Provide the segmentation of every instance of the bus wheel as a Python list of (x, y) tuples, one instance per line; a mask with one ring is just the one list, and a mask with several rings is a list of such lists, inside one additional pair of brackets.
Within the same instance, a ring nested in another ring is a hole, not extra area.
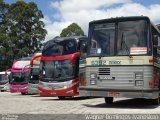
[(21, 93), (21, 95), (26, 95), (26, 93)]
[(60, 100), (64, 100), (66, 98), (63, 96), (58, 96), (58, 97)]
[(152, 104), (155, 105), (159, 105), (160, 103), (160, 98), (155, 98), (157, 99), (152, 99)]
[(105, 103), (108, 104), (112, 104), (113, 102), (113, 97), (105, 97)]

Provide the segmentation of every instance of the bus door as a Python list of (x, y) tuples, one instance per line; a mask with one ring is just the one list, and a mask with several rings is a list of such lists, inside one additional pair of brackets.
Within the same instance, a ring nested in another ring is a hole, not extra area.
[(79, 63), (79, 82), (80, 84), (78, 85), (85, 85), (86, 83), (85, 75), (86, 75), (85, 63), (86, 59), (87, 49), (87, 41), (85, 40), (81, 40), (79, 43), (80, 56)]

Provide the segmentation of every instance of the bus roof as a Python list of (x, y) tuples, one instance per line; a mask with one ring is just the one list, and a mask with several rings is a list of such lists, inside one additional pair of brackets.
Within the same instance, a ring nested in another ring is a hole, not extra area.
[(150, 21), (149, 17), (145, 16), (127, 16), (123, 17), (119, 17), (111, 18), (106, 19), (96, 20), (89, 22), (89, 25), (94, 24), (102, 23), (107, 22), (119, 22), (123, 21), (136, 20), (143, 20), (144, 19), (149, 21), (153, 28), (154, 27), (160, 34), (160, 29), (159, 31), (158, 26), (156, 26)]
[(58, 42), (70, 40), (72, 39), (73, 41), (73, 39), (77, 40), (82, 39), (87, 39), (87, 36), (73, 36), (69, 37), (57, 37), (50, 40), (45, 43), (44, 46), (43, 51), (47, 46), (47, 49), (49, 45), (50, 46), (54, 44), (56, 43), (54, 42)]
[(75, 39), (75, 40), (83, 38), (88, 38), (85, 36), (71, 36), (69, 37), (57, 37), (50, 40), (48, 41), (52, 41), (52, 40), (57, 42), (58, 41), (62, 41), (66, 40)]
[(24, 58), (20, 58), (15, 61), (17, 61), (30, 60), (31, 60), (31, 57), (22, 57)]
[(128, 16), (124, 17), (119, 17), (104, 19), (91, 21), (89, 24), (93, 24), (107, 22), (105, 21), (110, 22), (115, 22), (119, 21), (132, 20), (138, 20), (145, 19), (150, 21), (149, 17), (145, 16)]

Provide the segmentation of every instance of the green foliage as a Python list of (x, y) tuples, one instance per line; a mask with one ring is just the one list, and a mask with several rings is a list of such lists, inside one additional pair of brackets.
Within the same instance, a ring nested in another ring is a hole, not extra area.
[(6, 26), (5, 21), (6, 23), (5, 19), (5, 15), (8, 11), (8, 7), (9, 5), (3, 2), (5, 1), (1, 0), (0, 1), (0, 71), (6, 69), (6, 67), (8, 60), (6, 58), (8, 49), (7, 51), (8, 42), (7, 44), (7, 39), (8, 39)]
[(3, 2), (5, 1), (1, 0), (0, 1), (0, 24), (4, 23), (5, 21), (5, 15), (8, 11), (8, 9), (9, 5)]
[(81, 26), (80, 28), (76, 23), (72, 23), (72, 24), (68, 26), (68, 27), (63, 29), (60, 35), (62, 37), (76, 36), (80, 36), (85, 34), (84, 33), (82, 29), (81, 30)]
[[(8, 34), (12, 43), (16, 46), (13, 47), (13, 49), (18, 51), (18, 52), (15, 56), (15, 57), (19, 57), (26, 56), (33, 53), (39, 49), (39, 47), (38, 45), (41, 40), (44, 40), (45, 36), (47, 33), (47, 32), (44, 28), (44, 24), (41, 20), (43, 17), (41, 10), (39, 10), (37, 6), (34, 2), (26, 3), (22, 1), (18, 1), (18, 2), (11, 4), (8, 10), (9, 11), (7, 15), (6, 14), (6, 18), (8, 26)], [(24, 53), (24, 49), (26, 49), (29, 51), (25, 52)]]
[[(21, 1), (17, 1), (17, 2), (10, 5), (7, 4), (2, 1), (4, 0), (0, 0), (0, 18), (3, 18), (3, 24), (0, 25), (0, 58), (5, 58), (5, 64), (11, 66), (13, 59), (15, 59), (21, 57), (28, 56), (39, 50), (40, 46), (39, 45), (40, 41), (45, 39), (47, 32), (44, 28), (44, 24), (42, 20), (43, 16), (42, 12), (38, 9), (37, 5), (33, 2), (25, 3), (27, 2)], [(3, 64), (1, 60), (0, 62), (0, 67), (2, 63)]]

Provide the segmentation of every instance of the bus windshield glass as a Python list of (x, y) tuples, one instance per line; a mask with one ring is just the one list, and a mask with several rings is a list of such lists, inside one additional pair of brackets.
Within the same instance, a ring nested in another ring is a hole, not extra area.
[(6, 75), (4, 74), (0, 74), (0, 83), (3, 83), (8, 81), (8, 79)]
[(54, 40), (47, 42), (43, 49), (42, 54), (44, 56), (52, 56), (63, 55), (72, 54), (76, 52), (77, 50), (77, 44), (76, 40), (72, 39), (70, 39), (68, 40), (58, 41)]
[(32, 83), (38, 83), (39, 79), (39, 71), (40, 71), (39, 67), (35, 68), (33, 68), (35, 67), (31, 68), (30, 73), (30, 78), (29, 82)]
[(64, 81), (70, 79), (72, 79), (74, 76), (74, 66), (70, 64), (70, 60), (68, 59), (64, 60), (60, 60), (52, 61), (43, 61), (42, 64), (43, 64), (42, 67), (43, 65), (42, 70), (43, 80), (46, 81)]
[(11, 78), (10, 83), (28, 83), (28, 78), (29, 74), (30, 73), (26, 72), (22, 74), (21, 72), (12, 72), (11, 76), (12, 74)]
[(97, 54), (106, 55), (112, 55), (114, 54), (114, 50), (115, 34), (115, 23), (108, 23), (104, 24), (97, 24), (95, 25), (93, 30), (92, 33), (91, 43), (90, 54), (93, 55), (99, 55)]
[(103, 55), (107, 56), (122, 55), (145, 55), (148, 53), (149, 49), (147, 46), (147, 23), (145, 20), (137, 20), (135, 21), (128, 21), (118, 22), (117, 24), (113, 23), (108, 23), (94, 24), (92, 28), (91, 35), (91, 44), (90, 49), (88, 54), (91, 56), (96, 56)]

